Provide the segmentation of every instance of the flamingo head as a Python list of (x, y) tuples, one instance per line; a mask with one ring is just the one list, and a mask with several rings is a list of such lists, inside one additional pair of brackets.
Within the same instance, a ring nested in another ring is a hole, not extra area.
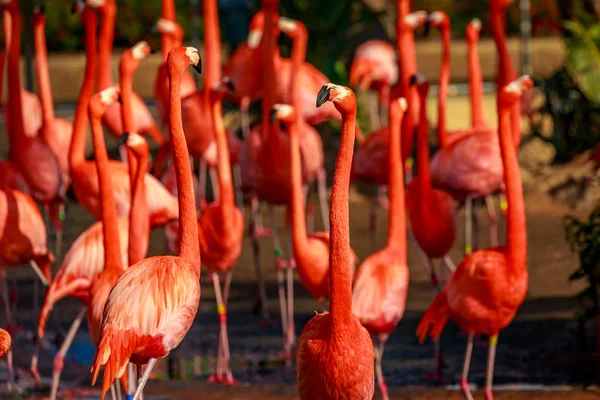
[[(263, 11), (258, 11), (253, 17), (250, 23), (249, 28), (249, 34), (247, 40), (247, 45), (252, 49), (257, 48), (260, 44), (262, 40), (264, 29), (264, 24), (265, 20)], [(274, 13), (273, 18), (274, 30), (274, 34), (275, 38), (279, 37), (280, 32), (279, 19), (280, 19), (278, 13)]]
[(479, 38), (480, 32), (482, 28), (482, 23), (480, 19), (476, 18), (469, 22), (466, 28), (466, 35), (467, 41), (472, 42), (476, 42)]
[(202, 64), (200, 55), (199, 50), (193, 47), (186, 47), (185, 49), (185, 53), (186, 55), (189, 59), (190, 64), (200, 75), (202, 72)]
[(89, 114), (91, 120), (97, 119), (101, 119), (105, 112), (108, 107), (116, 102), (121, 102), (119, 87), (113, 86), (96, 93), (91, 97), (89, 105)]
[(295, 20), (288, 18), (283, 17), (279, 17), (277, 24), (277, 28), (293, 39), (297, 37), (304, 37), (306, 41), (308, 37), (308, 32), (306, 26), (300, 21)]
[(45, 17), (45, 4), (41, 4), (35, 8), (33, 15), (33, 22), (34, 26), (38, 26), (45, 23), (46, 18)]
[(107, 2), (106, 0), (87, 0), (87, 5), (93, 8), (99, 8), (104, 6)]
[(425, 23), (427, 19), (427, 14), (425, 11), (419, 10), (420, 11), (415, 11), (405, 16), (404, 22), (408, 28), (412, 29), (413, 30), (417, 28), (421, 25)]
[(131, 54), (134, 60), (141, 60), (143, 59), (152, 52), (152, 50), (148, 43), (145, 41), (141, 41), (134, 45), (131, 49)]
[(19, 10), (19, 4), (17, 0), (0, 0), (0, 4), (3, 8), (3, 9), (8, 11), (11, 12), (18, 12)]
[(428, 94), (429, 88), (429, 83), (424, 75), (420, 73), (415, 73), (417, 74), (412, 75), (410, 79), (410, 86), (416, 86), (420, 96), (424, 98), (426, 98)]
[(445, 12), (441, 11), (434, 11), (428, 15), (425, 24), (425, 30), (424, 35), (427, 36), (431, 28), (434, 27), (441, 29), (450, 29), (450, 20), (448, 16)]
[(294, 108), (290, 105), (284, 104), (275, 104), (271, 111), (270, 118), (270, 122), (273, 123), (277, 121), (285, 125), (295, 123), (296, 121), (296, 116)]
[(350, 88), (329, 83), (322, 86), (317, 96), (316, 103), (317, 108), (321, 106), (328, 101), (331, 101), (339, 112), (343, 114), (356, 113), (356, 99), (354, 93)]
[(505, 86), (499, 93), (498, 98), (498, 104), (503, 105), (508, 107), (512, 106), (515, 102), (519, 100), (523, 93), (535, 86), (539, 86), (538, 81), (533, 79), (527, 75), (523, 75), (514, 81)]
[(176, 27), (177, 23), (173, 21), (163, 18), (158, 19), (158, 20), (153, 28), (153, 31), (157, 31), (162, 34), (173, 33), (176, 31)]
[(219, 81), (215, 83), (210, 92), (210, 98), (211, 102), (221, 101), (223, 97), (226, 93), (235, 93), (235, 87), (230, 77), (226, 76)]
[(117, 139), (118, 145), (124, 145), (131, 150), (136, 158), (140, 158), (149, 155), (149, 147), (148, 143), (144, 137), (136, 133), (125, 133)]

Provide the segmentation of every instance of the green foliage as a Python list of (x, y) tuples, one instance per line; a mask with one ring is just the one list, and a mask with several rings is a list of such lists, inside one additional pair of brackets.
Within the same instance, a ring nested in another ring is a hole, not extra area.
[(566, 237), (571, 247), (572, 251), (579, 254), (579, 266), (569, 278), (570, 281), (585, 280), (587, 285), (576, 297), (581, 306), (577, 316), (580, 323), (584, 323), (596, 316), (598, 312), (598, 303), (600, 276), (600, 208), (592, 213), (587, 221), (581, 221), (573, 217), (569, 216), (565, 218), (565, 227)]
[(566, 39), (568, 48), (566, 68), (568, 69), (580, 89), (590, 102), (600, 105), (600, 23), (583, 20), (579, 21), (565, 21), (565, 28), (571, 31), (573, 34), (571, 38)]

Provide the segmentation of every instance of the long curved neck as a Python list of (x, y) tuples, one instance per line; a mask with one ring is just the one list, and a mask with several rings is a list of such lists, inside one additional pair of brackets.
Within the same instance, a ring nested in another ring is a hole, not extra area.
[(304, 208), (304, 202), (302, 178), (302, 173), (301, 158), (299, 140), (297, 127), (297, 123), (292, 123), (289, 125), (290, 155), (291, 189), (292, 234), (293, 247), (296, 253), (301, 253), (308, 248), (307, 235), (306, 218)]
[(122, 101), (121, 110), (121, 115), (123, 123), (123, 127), (124, 131), (130, 133), (137, 132), (133, 111), (133, 103), (132, 99), (133, 95), (133, 76), (134, 70), (130, 68), (126, 65), (127, 61), (122, 56), (119, 69), (120, 71), (120, 88)]
[[(180, 249), (179, 256), (188, 262), (192, 267), (194, 273), (200, 277), (200, 257), (196, 211), (193, 188), (192, 173), (189, 161), (188, 150), (183, 131), (180, 88), (182, 75), (182, 70), (168, 63), (169, 80), (170, 122), (170, 136), (178, 190), (180, 239)], [(169, 54), (174, 55), (173, 51)]]
[(263, 69), (262, 67), (263, 77), (263, 86), (262, 113), (262, 129), (263, 139), (269, 136), (270, 126), (269, 121), (270, 111), (275, 103), (274, 61), (273, 54), (275, 50), (274, 25), (273, 21), (274, 15), (274, 11), (268, 7), (264, 9), (264, 34), (261, 47), (262, 51)]
[(9, 154), (11, 159), (16, 159), (18, 150), (23, 147), (27, 140), (25, 136), (23, 121), (21, 96), (20, 73), (19, 63), (20, 55), (20, 34), (21, 24), (18, 6), (15, 5), (10, 11), (11, 23), (11, 36), (7, 69), (8, 83), (8, 103), (10, 103), (10, 111), (8, 115), (10, 147)]
[(217, 4), (217, 0), (203, 0), (204, 6), (203, 10), (204, 14), (205, 53), (206, 64), (203, 72), (204, 84), (204, 91), (208, 101), (210, 94), (210, 88), (214, 87), (221, 79), (221, 54), (220, 41), (221, 43)]
[(448, 91), (450, 79), (450, 48), (451, 44), (450, 31), (450, 26), (445, 26), (441, 28), (442, 42), (442, 56), (440, 74), (438, 100), (438, 140), (439, 144), (442, 148), (446, 146), (447, 142), (446, 120), (447, 114), (447, 109)]
[[(503, 9), (491, 9), (491, 15), (492, 31), (495, 44), (497, 49), (499, 61), (497, 80), (497, 85), (498, 91), (505, 86), (516, 79), (516, 72), (511, 60), (507, 45), (505, 30), (505, 14)], [(520, 102), (516, 102), (511, 109), (511, 122), (513, 137), (513, 142), (517, 147), (520, 143), (522, 134), (521, 123), (521, 106)]]
[(355, 112), (342, 114), (343, 124), (333, 180), (331, 196), (330, 223), (331, 228), (330, 239), (330, 263), (331, 267), (330, 274), (330, 312), (332, 316), (332, 327), (334, 332), (350, 322), (351, 318), (352, 288), (349, 213), (349, 186), (355, 136), (356, 110)]
[(100, 33), (100, 38), (98, 54), (99, 55), (98, 72), (98, 90), (102, 90), (113, 85), (111, 62), (114, 37), (115, 25), (117, 10), (114, 0), (107, 0), (106, 4), (103, 7), (103, 18)]
[(145, 154), (138, 157), (128, 148), (128, 165), (130, 177), (130, 184), (132, 196), (129, 220), (129, 235), (128, 254), (129, 266), (133, 265), (142, 260), (146, 257), (146, 245), (150, 229), (148, 208), (146, 198), (145, 184), (144, 182), (149, 155)]
[(404, 180), (401, 153), (401, 135), (402, 113), (398, 104), (390, 106), (389, 121), (389, 204), (388, 235), (386, 247), (397, 250), (401, 261), (406, 263), (406, 222), (404, 192)]
[(299, 79), (298, 78), (301, 68), (306, 58), (307, 42), (308, 38), (306, 33), (306, 29), (304, 28), (302, 33), (299, 33), (294, 36), (292, 44), (291, 59), (291, 66), (289, 90), (290, 94), (290, 101), (294, 108), (296, 115), (296, 120), (299, 122), (303, 114), (303, 103), (298, 84)]
[(468, 50), (468, 66), (469, 82), (471, 111), (471, 128), (484, 125), (483, 110), (483, 82), (478, 47), (478, 40), (470, 40), (467, 42)]
[(509, 264), (515, 272), (524, 269), (526, 265), (527, 249), (527, 238), (523, 192), (519, 166), (511, 132), (511, 107), (502, 104), (498, 106), (499, 118), (499, 134), (500, 146), (504, 170), (504, 181), (506, 189), (507, 200), (509, 205), (507, 219), (507, 255), (509, 259)]
[[(55, 118), (51, 84), (49, 76), (47, 51), (45, 35), (45, 23), (43, 19), (35, 23), (34, 28), (35, 65), (36, 71), (36, 76), (43, 115), (43, 121), (44, 125), (49, 125)], [(44, 129), (43, 131), (46, 136), (53, 131), (49, 129)], [(46, 141), (48, 142), (54, 138), (45, 137)]]
[(6, 9), (4, 9), (3, 12), (3, 18), (4, 34), (5, 50), (9, 55), (10, 49), (12, 30), (12, 25), (11, 23), (12, 21), (10, 12)]
[(96, 12), (86, 6), (82, 13), (82, 20), (84, 20), (86, 60), (84, 78), (80, 91), (73, 122), (73, 132), (71, 144), (69, 151), (69, 167), (71, 171), (75, 170), (77, 165), (80, 165), (85, 162), (85, 146), (87, 129), (88, 111), (88, 105), (94, 89), (94, 80), (96, 60), (96, 41), (97, 19)]
[(104, 249), (105, 255), (105, 269), (116, 270), (123, 270), (120, 247), (119, 234), (117, 224), (117, 215), (112, 182), (109, 166), (109, 162), (103, 135), (102, 124), (100, 118), (92, 118), (92, 135), (94, 147), (100, 193), (100, 203), (102, 216)]
[(427, 113), (426, 107), (427, 95), (423, 93), (420, 97), (420, 114), (417, 141), (417, 169), (418, 189), (421, 196), (426, 196), (432, 189), (430, 170), (429, 139), (428, 141), (429, 129), (426, 112)]
[(230, 163), (229, 152), (227, 142), (226, 132), (223, 121), (222, 112), (222, 99), (213, 99), (211, 107), (214, 136), (216, 142), (218, 155), (218, 162), (217, 169), (219, 185), (219, 203), (223, 205), (235, 206), (235, 200)]
[[(162, 12), (161, 16), (165, 19), (171, 21), (176, 22), (176, 13), (175, 4), (174, 0), (162, 0)], [(172, 40), (170, 34), (161, 33), (161, 50), (164, 62), (166, 60), (168, 53), (173, 46)]]

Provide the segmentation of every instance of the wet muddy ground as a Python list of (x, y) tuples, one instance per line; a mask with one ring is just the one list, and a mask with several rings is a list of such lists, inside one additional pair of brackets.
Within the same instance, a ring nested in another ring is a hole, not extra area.
[[(501, 333), (498, 347), (495, 381), (498, 399), (590, 399), (599, 397), (598, 392), (562, 390), (566, 387), (586, 385), (593, 379), (594, 361), (590, 356), (593, 346), (590, 329), (580, 332), (574, 318), (578, 305), (572, 298), (582, 287), (567, 280), (578, 262), (565, 243), (562, 221), (568, 209), (539, 195), (529, 194), (526, 198), (529, 255), (528, 262), (530, 285), (528, 297), (513, 323)], [(270, 238), (261, 238), (261, 247), (272, 324), (265, 326), (253, 309), (256, 297), (256, 281), (250, 243), (246, 238), (242, 255), (235, 269), (229, 303), (229, 331), (234, 376), (241, 384), (233, 388), (205, 383), (215, 364), (218, 335), (218, 325), (213, 287), (202, 276), (202, 299), (195, 323), (179, 348), (174, 351), (169, 359), (159, 363), (148, 387), (148, 399), (295, 399), (295, 370), (281, 362), (282, 341), (272, 243)], [(451, 322), (444, 331), (441, 343), (447, 365), (443, 382), (434, 382), (427, 378), (433, 367), (433, 347), (430, 341), (420, 346), (415, 336), (416, 325), (435, 294), (415, 250), (409, 245), (409, 266), (411, 274), (406, 313), (387, 343), (383, 366), (392, 399), (462, 399), (456, 388), (462, 366), (466, 336)], [(18, 283), (18, 322), (25, 330), (15, 336), (13, 346), (24, 398), (44, 398), (51, 374), (53, 354), (57, 351), (56, 332), (66, 331), (80, 304), (68, 298), (59, 304), (50, 323), (40, 362), (40, 371), (44, 379), (44, 386), (32, 395), (30, 381), (26, 373), (33, 347), (30, 337), (36, 314), (32, 295), (33, 287), (28, 269), (14, 268), (8, 272)], [(65, 398), (96, 399), (99, 392), (89, 389), (89, 367), (94, 351), (84, 324), (66, 360), (61, 396)], [(368, 225), (369, 199), (353, 188), (351, 198), (351, 232), (352, 246), (362, 261), (370, 252)], [(76, 203), (69, 207), (65, 228), (65, 251), (79, 234), (93, 223), (93, 218)], [(296, 335), (320, 306), (295, 282)], [(479, 338), (475, 343), (470, 381), (479, 387), (483, 386), (487, 353), (487, 338)], [(164, 254), (162, 228), (152, 233), (149, 255)], [(487, 246), (489, 235), (486, 215), (480, 206), (478, 217), (481, 235), (480, 247)], [(387, 220), (385, 211), (378, 212), (378, 247), (384, 246)], [(460, 261), (464, 242), (460, 235), (451, 256), (456, 264)], [(278, 228), (283, 235), (284, 209), (277, 209)], [(5, 365), (0, 362), (0, 383), (6, 379)], [(505, 238), (504, 221), (500, 217), (500, 239)], [(556, 391), (534, 391), (541, 384)], [(0, 389), (0, 399), (11, 397)], [(316, 229), (322, 226), (316, 211)], [(462, 232), (463, 218), (461, 212), (459, 232)]]

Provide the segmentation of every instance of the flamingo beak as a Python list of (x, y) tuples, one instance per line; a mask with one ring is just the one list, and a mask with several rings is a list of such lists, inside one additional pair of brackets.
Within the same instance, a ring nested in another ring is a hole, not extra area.
[(194, 65), (193, 64), (194, 71), (195, 69), (198, 74), (202, 74), (202, 61), (200, 57), (199, 56), (198, 63)]
[(543, 87), (544, 84), (543, 81), (540, 80), (532, 77), (531, 79), (533, 83), (534, 87)]
[(223, 83), (226, 87), (229, 92), (231, 93), (235, 92), (235, 87), (232, 81), (229, 77), (224, 77), (223, 79)]
[(318, 108), (328, 101), (329, 101), (331, 89), (328, 87), (324, 85), (320, 90), (317, 96), (316, 103), (316, 107)]
[(275, 122), (277, 118), (277, 108), (276, 110), (275, 108), (271, 110), (270, 117), (270, 122), (271, 124)]
[(432, 20), (428, 18), (427, 18), (424, 25), (424, 30), (423, 37), (428, 37), (431, 29)]
[(410, 79), (409, 83), (409, 87), (416, 85), (418, 77), (417, 74), (413, 74)]

